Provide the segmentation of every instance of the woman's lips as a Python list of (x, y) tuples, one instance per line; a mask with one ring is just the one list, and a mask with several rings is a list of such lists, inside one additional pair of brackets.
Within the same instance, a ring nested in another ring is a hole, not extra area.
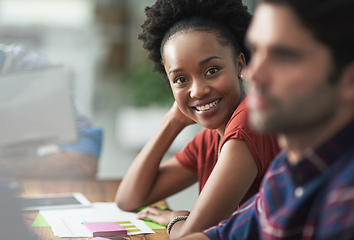
[(218, 104), (220, 101), (220, 99), (218, 99), (210, 103), (204, 104), (206, 105), (195, 106), (195, 109), (198, 111), (207, 111), (213, 108), (218, 105)]

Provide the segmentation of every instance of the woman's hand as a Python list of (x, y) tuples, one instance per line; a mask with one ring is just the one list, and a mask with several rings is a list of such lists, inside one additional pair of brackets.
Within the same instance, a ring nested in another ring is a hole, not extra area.
[(148, 219), (152, 221), (156, 222), (162, 225), (167, 226), (170, 222), (173, 219), (178, 216), (187, 216), (189, 215), (189, 211), (179, 211), (163, 210), (156, 207), (149, 207), (137, 213), (137, 218), (142, 219)]
[(195, 124), (196, 122), (185, 115), (181, 112), (176, 101), (175, 101), (173, 105), (169, 111), (168, 114), (171, 118), (175, 119), (184, 124), (184, 126), (189, 126), (187, 125)]

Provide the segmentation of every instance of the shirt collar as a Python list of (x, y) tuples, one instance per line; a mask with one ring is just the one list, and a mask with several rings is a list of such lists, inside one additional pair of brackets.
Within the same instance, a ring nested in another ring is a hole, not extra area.
[(309, 180), (318, 176), (324, 172), (341, 157), (347, 153), (348, 151), (353, 149), (354, 141), (354, 118), (349, 124), (344, 127), (338, 132), (330, 139), (326, 142), (316, 149), (310, 149), (306, 152), (304, 157), (300, 160), (298, 164), (292, 165), (287, 161), (288, 166), (291, 174), (296, 184), (301, 185), (305, 184)]

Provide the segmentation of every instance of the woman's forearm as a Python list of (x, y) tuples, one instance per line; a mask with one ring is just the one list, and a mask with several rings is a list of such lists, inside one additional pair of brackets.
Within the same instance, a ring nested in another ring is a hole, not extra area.
[(117, 192), (115, 201), (121, 209), (131, 211), (148, 204), (155, 196), (151, 196), (155, 187), (157, 187), (159, 180), (159, 170), (160, 162), (174, 140), (185, 126), (172, 118), (167, 114), (164, 118), (157, 131), (136, 157), (132, 164), (129, 168), (122, 181)]

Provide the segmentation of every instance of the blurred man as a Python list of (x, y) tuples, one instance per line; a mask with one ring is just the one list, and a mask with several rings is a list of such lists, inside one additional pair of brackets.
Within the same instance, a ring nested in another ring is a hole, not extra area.
[[(92, 126), (88, 118), (84, 116), (75, 109), (75, 119), (79, 134), (77, 143), (56, 146), (52, 146), (41, 151), (40, 149), (31, 149), (24, 154), (22, 153), (4, 156), (0, 156), (0, 175), (7, 175), (19, 177), (93, 177), (96, 175), (98, 162), (102, 144), (102, 128), (97, 128)], [(48, 67), (52, 66), (48, 58), (36, 51), (27, 48), (21, 44), (3, 45), (0, 44), (0, 74), (4, 74), (14, 72), (25, 70), (30, 70)]]
[(259, 193), (246, 203), (228, 219), (203, 232), (182, 239), (346, 239), (354, 239), (354, 76), (354, 32), (351, 25), (354, 21), (354, 0), (262, 0), (258, 6), (247, 34), (247, 42), (252, 53), (246, 76), (249, 83), (249, 95), (250, 121), (254, 128), (260, 131), (278, 133), (280, 143), (284, 150), (273, 162), (264, 178)]

